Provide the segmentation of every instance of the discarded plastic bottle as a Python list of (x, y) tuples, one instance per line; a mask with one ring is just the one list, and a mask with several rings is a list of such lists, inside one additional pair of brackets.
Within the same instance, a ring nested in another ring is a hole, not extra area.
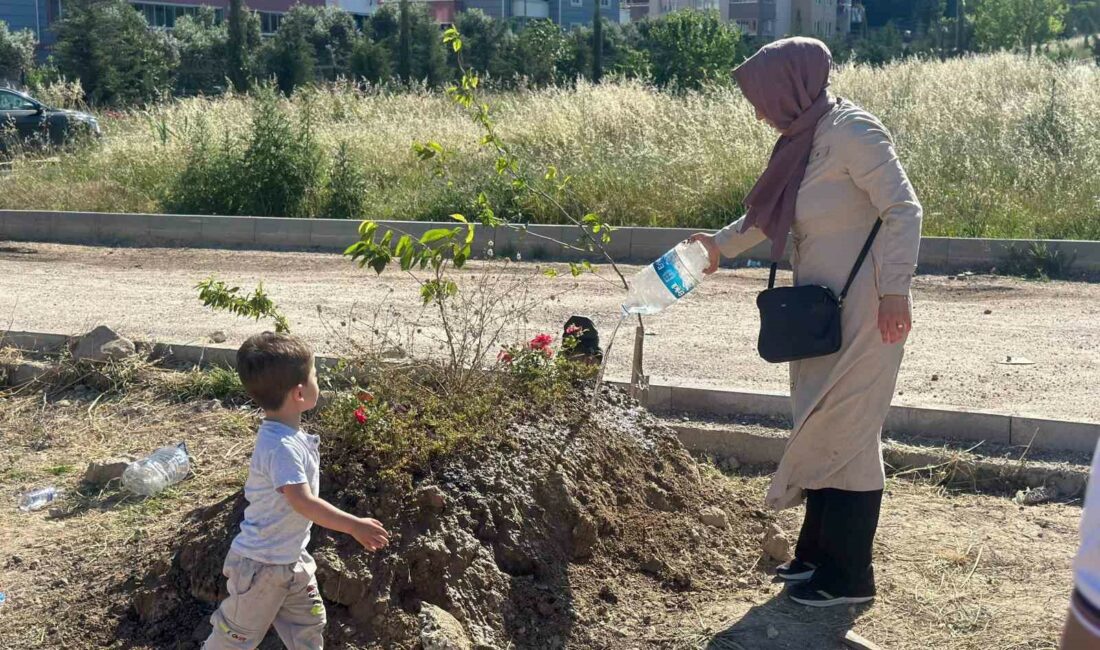
[(190, 473), (190, 463), (185, 442), (160, 448), (144, 459), (131, 463), (123, 473), (122, 483), (125, 488), (139, 496), (153, 496), (168, 487), (183, 480)]
[(630, 287), (629, 294), (622, 306), (624, 313), (647, 315), (654, 314), (677, 301), (696, 287), (704, 278), (704, 271), (709, 264), (709, 257), (705, 247), (700, 242), (682, 242), (638, 273), (628, 283)]
[(54, 487), (50, 486), (45, 488), (34, 490), (21, 496), (19, 505), (19, 509), (24, 512), (37, 511), (62, 498), (64, 492)]

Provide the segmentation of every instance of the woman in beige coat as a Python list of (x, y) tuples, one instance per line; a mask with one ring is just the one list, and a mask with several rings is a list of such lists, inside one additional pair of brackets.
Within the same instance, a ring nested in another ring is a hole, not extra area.
[(876, 118), (850, 102), (832, 96), (827, 89), (832, 56), (823, 42), (795, 37), (767, 45), (735, 71), (735, 78), (758, 115), (781, 133), (768, 166), (747, 198), (748, 214), (715, 235), (694, 235), (710, 252), (710, 274), (716, 270), (721, 256), (734, 257), (770, 237), (774, 260), (782, 254), (789, 232), (793, 239), (791, 258), (795, 285), (824, 285), (839, 295), (877, 219), (883, 221), (866, 260), (857, 273), (842, 308), (842, 347), (837, 353), (789, 363), (794, 427), (767, 496), (767, 503), (776, 510), (796, 506), (806, 496), (806, 512), (793, 561), (778, 568), (778, 576), (796, 583), (789, 592), (793, 599), (806, 605), (825, 606), (870, 601), (875, 593), (871, 553), (884, 487), (881, 435), (911, 323), (909, 288), (918, 253), (922, 209), (896, 155), (890, 134)]

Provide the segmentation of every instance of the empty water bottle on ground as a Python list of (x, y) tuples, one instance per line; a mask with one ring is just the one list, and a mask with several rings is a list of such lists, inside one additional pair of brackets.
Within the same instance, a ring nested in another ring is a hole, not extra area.
[(684, 241), (668, 251), (657, 260), (635, 275), (628, 283), (630, 287), (628, 297), (622, 306), (624, 313), (646, 315), (655, 314), (684, 296), (697, 286), (704, 278), (704, 271), (709, 265), (709, 257), (706, 249), (701, 243)]
[(52, 486), (35, 490), (24, 494), (20, 497), (19, 507), (23, 512), (27, 512), (39, 510), (60, 499), (64, 492)]
[(148, 457), (130, 464), (123, 473), (122, 484), (129, 491), (142, 496), (153, 496), (167, 487), (183, 480), (190, 473), (190, 463), (185, 443), (159, 448)]

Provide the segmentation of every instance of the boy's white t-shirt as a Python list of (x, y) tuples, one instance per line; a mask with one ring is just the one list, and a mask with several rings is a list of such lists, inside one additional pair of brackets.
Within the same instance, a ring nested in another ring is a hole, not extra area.
[(278, 489), (287, 485), (308, 484), (314, 496), (319, 493), (319, 437), (271, 420), (264, 420), (259, 429), (244, 491), (248, 503), (239, 532), (232, 544), (231, 550), (254, 561), (269, 564), (294, 564), (300, 560), (310, 539), (311, 521), (294, 511), (285, 497)]

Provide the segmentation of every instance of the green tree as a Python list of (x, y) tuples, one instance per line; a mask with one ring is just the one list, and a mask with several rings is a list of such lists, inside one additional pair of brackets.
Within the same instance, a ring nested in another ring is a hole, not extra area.
[(180, 58), (180, 65), (175, 84), (177, 91), (183, 94), (212, 93), (220, 90), (228, 75), (228, 31), (225, 24), (216, 24), (214, 8), (203, 5), (196, 16), (184, 16), (177, 20), (173, 29), (173, 36), (176, 40)]
[(495, 20), (479, 9), (473, 9), (461, 13), (456, 17), (455, 26), (463, 35), (464, 41), (463, 54), (467, 65), (481, 74), (486, 74), (496, 77), (510, 76), (514, 71), (507, 61), (505, 55), (513, 36), (507, 24), (503, 21)]
[(177, 53), (166, 33), (149, 29), (144, 17), (124, 0), (79, 0), (66, 6), (65, 16), (57, 25), (56, 58), (59, 70), (63, 75), (80, 80), (90, 102), (106, 104), (130, 104), (153, 100), (171, 87), (171, 78), (177, 62)]
[(599, 83), (603, 76), (603, 63), (604, 40), (603, 20), (600, 8), (600, 1), (594, 1), (593, 23), (592, 34), (592, 61), (591, 80), (595, 83)]
[(368, 35), (362, 35), (357, 41), (352, 52), (350, 64), (350, 72), (353, 78), (366, 81), (374, 84), (379, 84), (391, 79), (391, 54), (384, 44), (373, 41)]
[(397, 74), (401, 81), (407, 84), (411, 82), (412, 76), (412, 18), (409, 0), (400, 0), (399, 7), (399, 26), (397, 56)]
[(300, 31), (281, 31), (265, 43), (263, 56), (268, 74), (274, 76), (280, 90), (289, 95), (299, 86), (312, 82), (315, 78), (315, 64), (314, 49)]
[(227, 31), (227, 71), (229, 80), (238, 91), (247, 91), (250, 85), (255, 62), (255, 54), (261, 42), (261, 29), (259, 15), (247, 9), (242, 0), (230, 0)]
[(0, 19), (0, 80), (21, 81), (25, 73), (30, 72), (34, 64), (34, 53), (37, 46), (37, 39), (31, 30), (10, 31), (8, 25)]
[(314, 70), (321, 78), (332, 80), (347, 73), (353, 50), (358, 39), (358, 30), (350, 13), (333, 7), (317, 7), (299, 4), (295, 6), (283, 17), (274, 40), (281, 40), (293, 43), (303, 40), (311, 47)]
[(643, 21), (638, 28), (652, 67), (653, 81), (660, 86), (674, 85), (684, 89), (700, 88), (707, 81), (726, 78), (740, 57), (740, 33), (734, 25), (722, 22), (718, 13), (713, 11), (706, 12), (686, 10), (671, 13), (654, 20)]
[(1100, 0), (1079, 0), (1069, 5), (1065, 21), (1066, 32), (1068, 36), (1085, 35), (1087, 40), (1088, 35), (1100, 32)]
[(1066, 12), (1066, 6), (1063, 0), (981, 0), (974, 12), (975, 38), (980, 49), (987, 51), (1006, 49), (1022, 49), (1030, 55), (1036, 47), (1047, 42), (1063, 31), (1062, 19)]
[(536, 86), (552, 85), (558, 81), (561, 75), (561, 68), (567, 61), (570, 51), (568, 38), (557, 25), (548, 20), (536, 20), (529, 23), (517, 36), (514, 53), (517, 71)]
[(413, 15), (412, 25), (413, 45), (413, 71), (416, 80), (425, 82), (428, 86), (435, 87), (440, 85), (446, 80), (450, 73), (447, 63), (447, 55), (444, 49), (439, 28), (428, 15), (425, 7), (417, 7)]

